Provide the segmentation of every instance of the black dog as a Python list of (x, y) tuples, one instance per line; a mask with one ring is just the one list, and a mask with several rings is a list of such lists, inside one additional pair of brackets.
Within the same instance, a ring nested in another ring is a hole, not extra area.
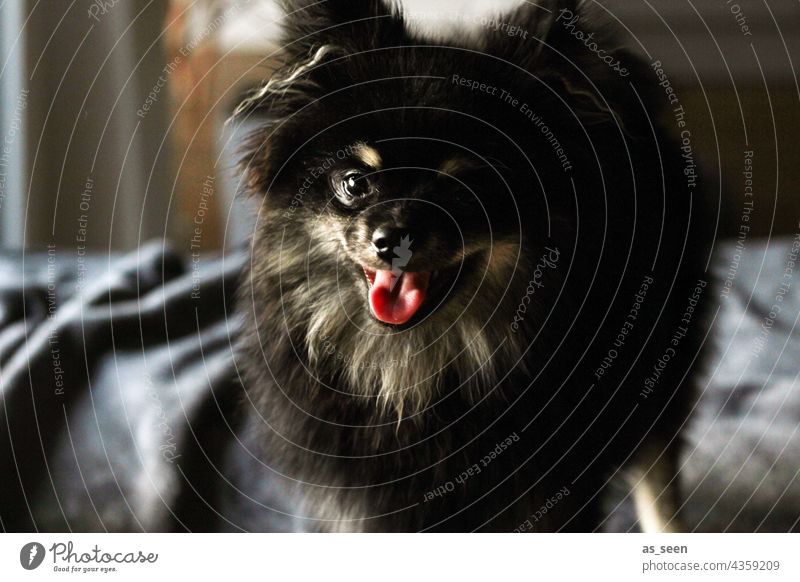
[(676, 453), (691, 402), (691, 380), (704, 336), (706, 218), (693, 171), (656, 119), (668, 101), (650, 67), (615, 46), (605, 23), (576, 3), (548, 2), (523, 6), (477, 36), (445, 43), (416, 33), (399, 12), (378, 0), (287, 1), (284, 40), (289, 64), (242, 104), (237, 115), (264, 114), (269, 123), (249, 139), (243, 166), (250, 189), (261, 197), (250, 270), (241, 295), (248, 394), (264, 418), (266, 449), (305, 502), (300, 512), (311, 530), (406, 531), (594, 531), (604, 526), (603, 494), (612, 476), (628, 476), (644, 530), (679, 529)]

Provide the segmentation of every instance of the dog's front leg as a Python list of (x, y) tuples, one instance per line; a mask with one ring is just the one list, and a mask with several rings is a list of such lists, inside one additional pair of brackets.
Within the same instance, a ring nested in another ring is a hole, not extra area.
[(665, 533), (686, 531), (679, 514), (679, 484), (677, 472), (677, 453), (673, 444), (662, 448), (651, 445), (640, 455), (630, 471), (628, 476), (632, 490), (635, 508), (641, 530), (646, 533)]

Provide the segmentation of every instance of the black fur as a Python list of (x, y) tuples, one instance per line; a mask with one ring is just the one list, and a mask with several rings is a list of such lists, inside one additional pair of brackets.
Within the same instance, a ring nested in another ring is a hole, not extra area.
[[(692, 376), (704, 341), (703, 288), (688, 322), (682, 322), (699, 281), (705, 281), (706, 235), (711, 224), (699, 191), (687, 184), (680, 151), (658, 122), (666, 101), (646, 65), (615, 46), (606, 22), (572, 3), (544, 2), (501, 17), (529, 32), (525, 39), (486, 29), (482, 42), (433, 43), (408, 31), (401, 14), (377, 0), (286, 2), (285, 45), (288, 65), (240, 113), (264, 115), (269, 122), (247, 142), (243, 170), (252, 191), (263, 198), (252, 243), (252, 267), (242, 287), (239, 310), (245, 322), (243, 351), (249, 397), (265, 420), (264, 444), (278, 470), (295, 483), (307, 529), (384, 531), (477, 530), (593, 531), (603, 524), (601, 502), (608, 479), (626, 467), (653, 461), (652, 451), (673, 471), (680, 435), (692, 398)], [(451, 284), (408, 325), (388, 327), (371, 317), (362, 266), (373, 265), (367, 239), (377, 220), (409, 222), (420, 238), (409, 271), (442, 269)], [(376, 191), (352, 209), (340, 206), (332, 193), (340, 171), (357, 164), (348, 146), (364, 143), (380, 153), (381, 168), (370, 173)], [(626, 68), (627, 76), (614, 71), (556, 20), (562, 7), (580, 15), (579, 25)], [(395, 364), (403, 374), (373, 371), (364, 365), (390, 365), (403, 346), (418, 345), (423, 353)], [(524, 113), (523, 102), (540, 116), (564, 151), (559, 155), (550, 137)], [(464, 159), (467, 169), (453, 177), (437, 173), (452, 158)], [(453, 75), (497, 87), (495, 94), (458, 85)], [(671, 345), (675, 351), (655, 381), (648, 379)], [(336, 161), (322, 176), (305, 180), (330, 157)], [(403, 377), (420, 380), (416, 387), (403, 386)], [(358, 346), (367, 346), (373, 360), (368, 363)], [(642, 302), (636, 295), (651, 276)], [(478, 336), (475, 344), (457, 334)]]

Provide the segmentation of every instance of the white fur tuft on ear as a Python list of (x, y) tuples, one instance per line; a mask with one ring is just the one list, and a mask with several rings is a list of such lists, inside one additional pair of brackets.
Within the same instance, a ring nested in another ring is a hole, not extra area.
[(291, 91), (296, 90), (299, 83), (305, 83), (306, 88), (311, 82), (307, 80), (301, 80), (302, 76), (321, 63), (327, 55), (338, 52), (343, 52), (341, 48), (326, 44), (321, 46), (306, 60), (283, 72), (279, 72), (271, 78), (261, 87), (255, 90), (240, 103), (226, 122), (236, 119), (242, 114), (261, 104), (269, 95), (277, 95), (284, 96)]

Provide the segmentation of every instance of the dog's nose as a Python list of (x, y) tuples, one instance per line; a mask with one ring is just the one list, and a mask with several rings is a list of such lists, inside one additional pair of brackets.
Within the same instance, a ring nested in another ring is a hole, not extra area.
[(395, 258), (402, 258), (411, 253), (411, 245), (414, 240), (414, 233), (408, 228), (384, 225), (375, 229), (372, 236), (372, 246), (378, 257), (385, 261), (390, 261)]

